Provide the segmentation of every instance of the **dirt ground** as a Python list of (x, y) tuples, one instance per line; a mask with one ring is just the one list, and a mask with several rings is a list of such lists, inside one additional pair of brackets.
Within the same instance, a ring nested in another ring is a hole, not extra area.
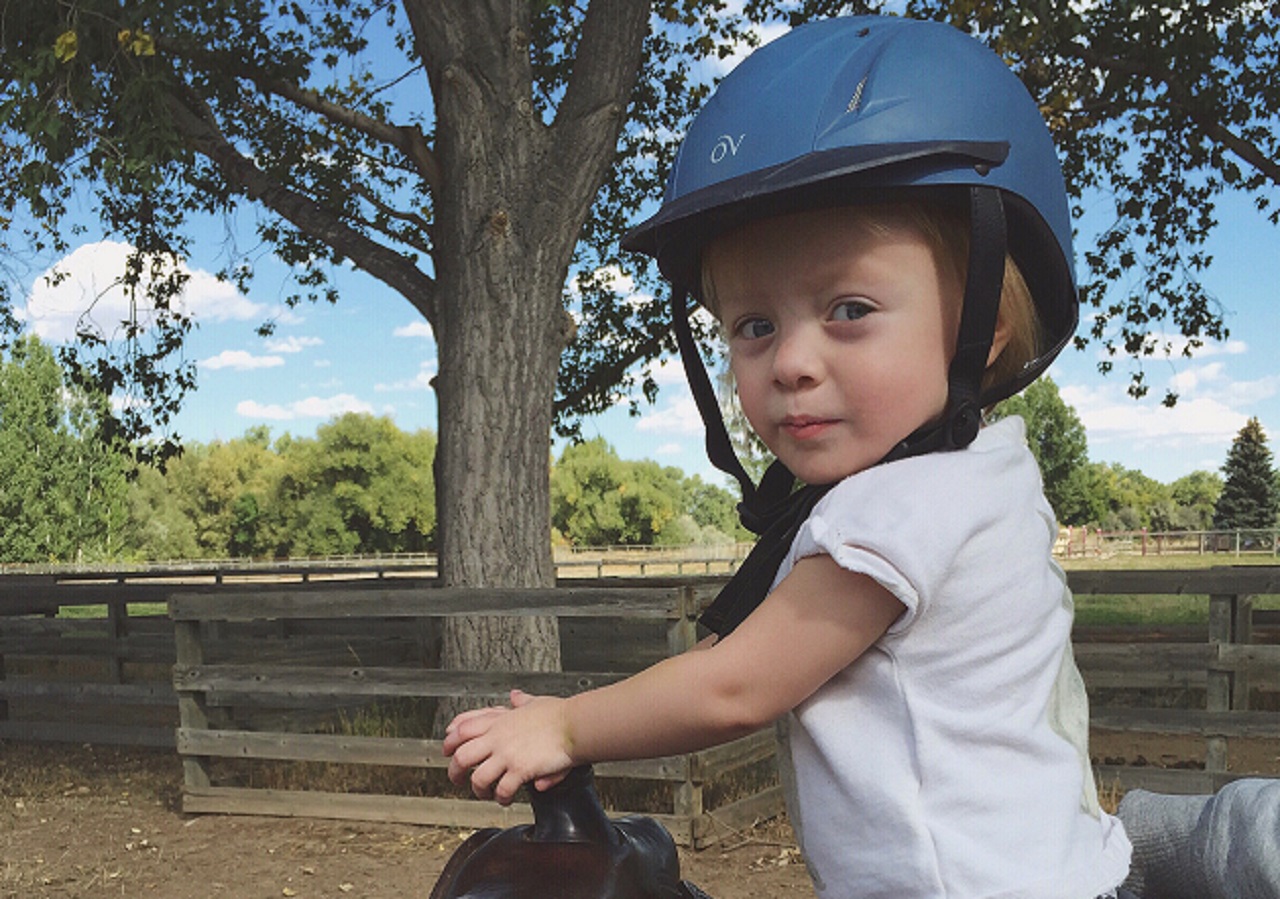
[[(172, 752), (0, 742), (0, 897), (163, 897), (167, 899), (272, 899), (286, 897), (426, 897), (447, 860), (468, 832), (419, 826), (217, 815), (186, 815), (181, 812), (181, 765)], [(786, 822), (767, 822), (717, 847), (695, 852), (681, 850), (682, 874), (718, 899), (782, 899), (814, 895)]]
[[(0, 742), (0, 897), (158, 896), (167, 899), (273, 899), (277, 897), (426, 897), (449, 856), (467, 832), (428, 827), (181, 813), (181, 766), (172, 752)], [(681, 850), (682, 874), (717, 899), (781, 899), (814, 895), (785, 820), (764, 823), (718, 846), (696, 852)], [(1173, 765), (1195, 759), (1204, 744), (1196, 740), (1136, 738), (1130, 735), (1095, 735), (1092, 748), (1096, 761)], [(1233, 741), (1232, 769), (1280, 774), (1280, 743)]]

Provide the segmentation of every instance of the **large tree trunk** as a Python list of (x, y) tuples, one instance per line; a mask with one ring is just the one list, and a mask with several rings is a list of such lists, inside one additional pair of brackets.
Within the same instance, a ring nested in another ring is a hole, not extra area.
[[(405, 0), (430, 80), (437, 113), (437, 151), (442, 177), (435, 200), (434, 257), (439, 302), (437, 309), (439, 440), (436, 462), (440, 575), (445, 586), (494, 587), (551, 587), (556, 583), (550, 548), (549, 475), (552, 410), (559, 358), (573, 328), (560, 300), (576, 238), (612, 157), (648, 17), (648, 0), (595, 0), (583, 29), (578, 75), (587, 86), (570, 86), (551, 126), (534, 110), (528, 36), (531, 4), (526, 0)], [(558, 634), (554, 618), (451, 620), (446, 627), (442, 664), (451, 668), (556, 670), (560, 663)], [(596, 66), (615, 69), (612, 75), (592, 72)], [(619, 60), (628, 71), (619, 79)]]

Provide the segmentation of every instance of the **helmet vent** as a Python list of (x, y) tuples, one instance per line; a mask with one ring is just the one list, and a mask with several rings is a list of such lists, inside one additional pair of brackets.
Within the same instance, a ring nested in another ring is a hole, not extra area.
[(863, 92), (867, 82), (867, 78), (865, 75), (858, 83), (852, 96), (846, 108), (846, 113), (856, 112), (860, 106)]

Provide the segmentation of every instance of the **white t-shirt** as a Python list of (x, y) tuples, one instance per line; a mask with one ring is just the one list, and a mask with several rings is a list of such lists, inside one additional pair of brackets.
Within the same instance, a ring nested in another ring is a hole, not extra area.
[(800, 558), (825, 552), (846, 569), (868, 574), (898, 598), (907, 609), (880, 640), (786, 717), (791, 765), (783, 764), (790, 813), (821, 898), (1090, 899), (1120, 884), (1127, 874), (1131, 847), (1120, 823), (1099, 810), (1087, 752), (1088, 702), (1071, 651), (1072, 600), (1062, 571), (1051, 559), (1056, 526), (1021, 419), (1010, 417), (984, 429), (971, 447), (883, 464), (849, 477), (826, 494), (803, 525), (777, 575), (780, 581)]

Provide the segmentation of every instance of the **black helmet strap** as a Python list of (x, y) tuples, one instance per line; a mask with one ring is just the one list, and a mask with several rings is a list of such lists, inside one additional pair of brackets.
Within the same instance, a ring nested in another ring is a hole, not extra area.
[(749, 501), (757, 490), (737, 455), (730, 440), (717, 397), (691, 330), (687, 305), (688, 288), (678, 284), (673, 286), (670, 303), (674, 330), (685, 374), (705, 428), (705, 447), (709, 459), (716, 468), (734, 477), (740, 484), (744, 501)]
[(955, 353), (948, 371), (948, 402), (943, 420), (921, 427), (891, 451), (882, 461), (891, 461), (934, 451), (964, 448), (976, 438), (982, 422), (982, 382), (995, 333), (1002, 290), (1007, 249), (1007, 229), (1002, 198), (996, 188), (970, 186), (970, 237), (967, 272)]

